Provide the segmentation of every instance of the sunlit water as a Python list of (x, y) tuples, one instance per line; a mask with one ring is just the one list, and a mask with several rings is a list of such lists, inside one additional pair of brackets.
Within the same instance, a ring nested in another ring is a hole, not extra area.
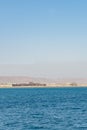
[(25, 89), (21, 88), (19, 89), (0, 89), (0, 130), (46, 130), (87, 130), (87, 88), (34, 88)]

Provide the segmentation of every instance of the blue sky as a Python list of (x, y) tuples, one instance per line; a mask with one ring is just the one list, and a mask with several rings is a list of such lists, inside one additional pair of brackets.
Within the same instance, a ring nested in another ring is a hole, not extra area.
[[(20, 66), (24, 64), (27, 65), (31, 65), (35, 66), (31, 69), (32, 71), (30, 72), (34, 74), (34, 69), (37, 70), (36, 76), (39, 71), (41, 74), (41, 76), (45, 76), (45, 74), (43, 74), (45, 68), (47, 74), (46, 75), (50, 72), (47, 71), (48, 66), (52, 66), (51, 67), (53, 71), (50, 75), (54, 73), (55, 77), (60, 75), (55, 73), (60, 70), (61, 76), (63, 76), (62, 69), (66, 70), (65, 66), (72, 68), (72, 72), (78, 68), (77, 65), (82, 64), (84, 64), (83, 65), (78, 67), (80, 68), (76, 74), (78, 78), (79, 74), (81, 76), (82, 72), (85, 72), (86, 68), (82, 67), (86, 64), (87, 66), (87, 0), (13, 0), (15, 1), (9, 0), (3, 0), (1, 1), (0, 2), (0, 64), (5, 65), (9, 64), (10, 65), (15, 65), (13, 64), (20, 65)], [(2, 75), (5, 74), (9, 75), (9, 73), (14, 75), (14, 71), (9, 72), (7, 71), (3, 72), (2, 66), (0, 70), (1, 71), (2, 69)], [(62, 68), (58, 70), (58, 64), (60, 67), (62, 63)], [(87, 74), (83, 73), (82, 77), (83, 77), (87, 76)], [(73, 67), (73, 64), (77, 64), (76, 65), (76, 66)], [(69, 77), (69, 70), (67, 70)], [(25, 67), (25, 70), (27, 70), (27, 67)], [(43, 68), (40, 71), (39, 68)], [(22, 72), (18, 74), (22, 74)], [(75, 72), (73, 75), (74, 76)]]

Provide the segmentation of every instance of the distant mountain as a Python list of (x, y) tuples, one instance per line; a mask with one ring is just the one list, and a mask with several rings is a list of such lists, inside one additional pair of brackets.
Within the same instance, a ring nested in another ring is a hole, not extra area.
[(83, 83), (87, 83), (87, 79), (77, 79), (71, 78), (73, 79), (69, 78), (65, 79), (59, 79), (61, 78), (56, 79), (42, 78), (29, 77), (25, 76), (0, 76), (0, 83), (27, 83), (31, 82), (40, 83), (66, 83), (70, 82)]
[(0, 83), (26, 83), (33, 82), (46, 83), (50, 83), (55, 82), (55, 81), (51, 79), (41, 78), (35, 78), (24, 76), (0, 76)]

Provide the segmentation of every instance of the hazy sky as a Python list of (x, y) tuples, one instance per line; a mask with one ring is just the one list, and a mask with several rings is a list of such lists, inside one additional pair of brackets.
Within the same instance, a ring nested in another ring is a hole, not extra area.
[(0, 0), (0, 75), (22, 75), (48, 77), (87, 77), (87, 22), (87, 0)]

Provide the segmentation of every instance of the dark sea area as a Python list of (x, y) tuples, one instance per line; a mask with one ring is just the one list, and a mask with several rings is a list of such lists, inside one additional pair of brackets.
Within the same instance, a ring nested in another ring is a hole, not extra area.
[(13, 89), (9, 88), (5, 89), (1, 88), (0, 91), (0, 130), (87, 130), (87, 88), (11, 88)]

